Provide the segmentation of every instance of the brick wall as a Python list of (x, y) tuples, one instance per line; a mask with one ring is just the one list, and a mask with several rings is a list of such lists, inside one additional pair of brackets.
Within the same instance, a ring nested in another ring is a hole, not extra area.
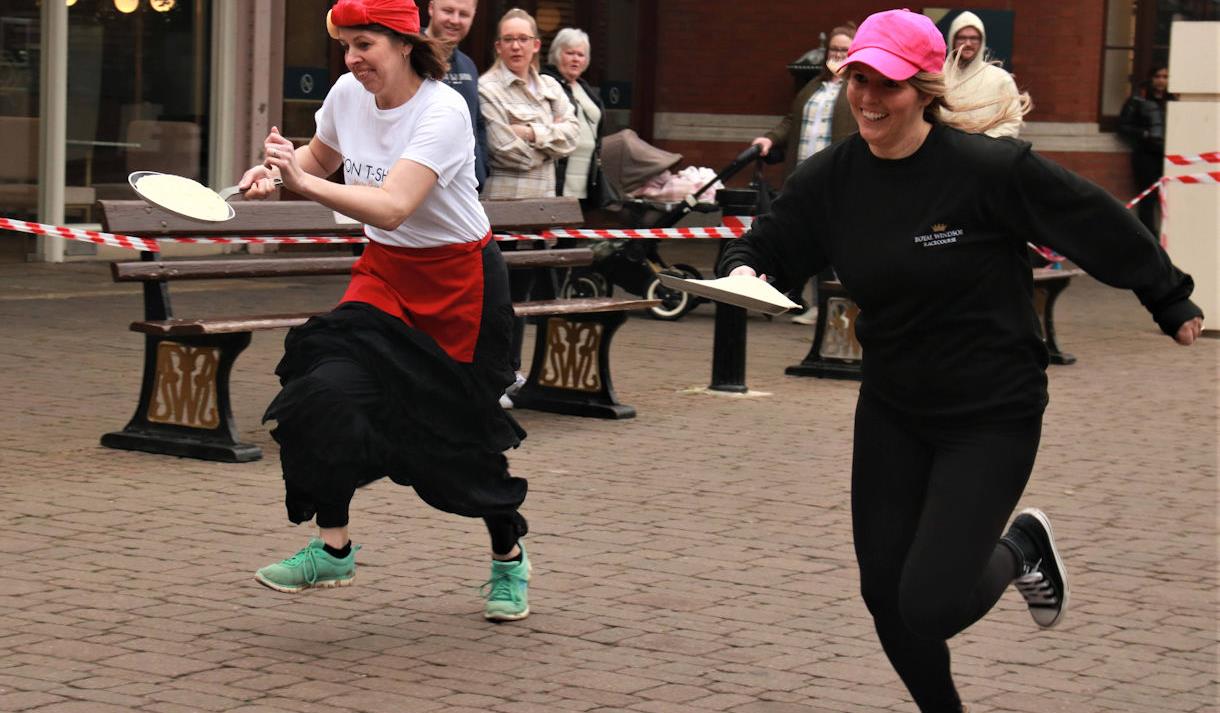
[[(818, 35), (849, 19), (859, 22), (870, 13), (894, 7), (894, 2), (838, 0), (771, 0), (762, 14), (756, 5), (728, 0), (668, 0), (660, 5), (658, 33), (664, 40), (658, 49), (656, 112), (782, 115), (787, 109), (796, 87), (785, 66), (818, 44)], [(1013, 71), (1021, 88), (1030, 91), (1035, 107), (1028, 121), (1096, 123), (1099, 100), (1105, 0), (1066, 2), (1062, 0), (971, 0), (969, 7), (1015, 10)], [(1047, 153), (1048, 157), (1096, 182), (1124, 201), (1136, 190), (1126, 154), (1088, 153)], [(683, 165), (699, 165), (719, 169), (727, 165), (746, 143), (657, 140), (655, 144), (684, 155)], [(772, 185), (779, 185), (779, 168), (771, 167), (766, 174)], [(750, 170), (743, 170), (729, 185), (743, 185), (749, 178)]]
[[(794, 82), (785, 66), (818, 44), (818, 35), (851, 18), (859, 22), (870, 13), (891, 8), (895, 3), (845, 0), (769, 0), (764, 14), (757, 5), (733, 0), (668, 0), (660, 5), (658, 34), (663, 40), (658, 49), (656, 110), (663, 112), (697, 112), (755, 114), (783, 114), (795, 91)], [(1030, 91), (1036, 105), (1030, 121), (1096, 122), (1098, 109), (1105, 1), (1065, 2), (1061, 0), (971, 0), (970, 7), (1015, 10), (1013, 71), (1021, 87)]]

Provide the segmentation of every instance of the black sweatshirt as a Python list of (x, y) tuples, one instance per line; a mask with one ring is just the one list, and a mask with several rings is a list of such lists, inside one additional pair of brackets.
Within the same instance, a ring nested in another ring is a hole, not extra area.
[(830, 265), (861, 310), (855, 330), (863, 349), (863, 393), (912, 416), (1001, 420), (1041, 414), (1047, 402), (1045, 369), (1047, 356), (1032, 298), (1032, 274), (1026, 241), (1051, 247), (1108, 285), (1132, 289), (1165, 333), (1173, 336), (1184, 322), (1202, 313), (1189, 299), (1194, 282), (1177, 268), (1137, 219), (1099, 187), (1035, 154), (1027, 143), (1012, 139), (996, 139), (936, 125), (915, 154), (899, 160), (874, 157), (857, 133), (810, 158), (792, 174), (769, 214), (757, 218), (749, 232), (726, 249), (718, 272), (723, 275), (742, 264), (775, 279), (777, 289), (789, 290)]

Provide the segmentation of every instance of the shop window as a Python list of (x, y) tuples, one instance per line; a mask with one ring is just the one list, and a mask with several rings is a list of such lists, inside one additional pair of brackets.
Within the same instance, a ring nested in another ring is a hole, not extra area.
[[(39, 8), (33, 3), (6, 3), (0, 13), (0, 158), (0, 215), (33, 220), (37, 211), (39, 168), (38, 138), (40, 35)], [(4, 253), (13, 252), (24, 258), (24, 240), (20, 244), (6, 235)]]
[(97, 198), (134, 198), (125, 178), (132, 171), (153, 170), (186, 176), (207, 183), (211, 3), (207, 0), (78, 0), (69, 7), (66, 174), (67, 187), (80, 186), (95, 192)]
[(1174, 21), (1220, 21), (1220, 3), (1215, 0), (1108, 0), (1107, 7), (1105, 44), (1103, 50), (1102, 90), (1100, 100), (1100, 123), (1103, 128), (1114, 129), (1117, 124), (1117, 117), (1126, 98), (1139, 88), (1154, 67), (1167, 65), (1171, 26)]

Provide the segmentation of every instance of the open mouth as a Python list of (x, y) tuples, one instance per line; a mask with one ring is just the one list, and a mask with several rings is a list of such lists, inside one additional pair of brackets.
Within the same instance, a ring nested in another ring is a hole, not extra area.
[(879, 121), (884, 119), (890, 115), (887, 113), (874, 112), (867, 110), (861, 109), (861, 116), (867, 120), (872, 121)]

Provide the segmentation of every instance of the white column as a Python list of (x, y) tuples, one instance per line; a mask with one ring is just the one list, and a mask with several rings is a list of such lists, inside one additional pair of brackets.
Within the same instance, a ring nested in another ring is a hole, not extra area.
[[(67, 6), (63, 1), (42, 2), (41, 11), (40, 118), (39, 127), (40, 153), (38, 207), (38, 221), (60, 226), (64, 221), (64, 207), (67, 83)], [(49, 262), (62, 262), (64, 258), (64, 239), (56, 237), (39, 237), (36, 259)]]
[[(1166, 154), (1188, 156), (1220, 150), (1220, 40), (1220, 22), (1174, 22), (1171, 27), (1169, 74), (1169, 92), (1179, 95), (1179, 101), (1167, 103)], [(1170, 181), (1166, 187), (1167, 216), (1162, 228), (1168, 251), (1175, 264), (1193, 276), (1196, 286), (1193, 299), (1205, 313), (1207, 331), (1214, 335), (1220, 327), (1220, 183), (1188, 184)], [(1217, 171), (1220, 165), (1203, 163), (1177, 165), (1165, 161), (1166, 177)]]
[(238, 55), (241, 51), (236, 30), (239, 9), (236, 0), (216, 0), (213, 4), (211, 62), (210, 128), (209, 183), (216, 188), (231, 185), (233, 179), (245, 167), (238, 162), (236, 146), (238, 113), (237, 109), (238, 83), (237, 75)]

